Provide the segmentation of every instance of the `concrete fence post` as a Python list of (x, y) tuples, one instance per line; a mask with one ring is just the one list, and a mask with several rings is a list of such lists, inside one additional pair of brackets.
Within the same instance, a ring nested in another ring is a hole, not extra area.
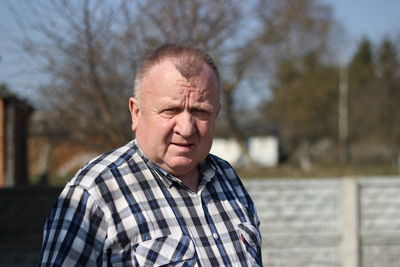
[(359, 225), (359, 189), (358, 184), (356, 179), (350, 178), (344, 178), (342, 182), (343, 185), (342, 190), (342, 238), (341, 247), (342, 267), (360, 267), (360, 258)]

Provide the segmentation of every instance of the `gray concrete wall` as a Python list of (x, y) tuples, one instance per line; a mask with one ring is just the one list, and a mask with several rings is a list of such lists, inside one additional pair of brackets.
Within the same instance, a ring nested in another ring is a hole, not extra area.
[(389, 267), (400, 266), (400, 177), (386, 178), (377, 177), (365, 179), (282, 179), (272, 180), (260, 179), (244, 180), (245, 185), (252, 196), (258, 211), (261, 222), (261, 229), (263, 237), (263, 260), (265, 266), (274, 267), (281, 267), (285, 266), (298, 267)]
[(389, 179), (377, 179), (375, 180), (363, 180), (359, 182), (360, 202), (360, 222), (359, 233), (361, 245), (361, 254), (362, 266), (374, 267), (395, 266), (400, 266), (400, 179), (395, 180)]

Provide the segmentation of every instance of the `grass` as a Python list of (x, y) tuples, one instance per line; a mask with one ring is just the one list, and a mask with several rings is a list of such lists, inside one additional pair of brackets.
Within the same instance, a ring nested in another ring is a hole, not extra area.
[(354, 164), (342, 167), (337, 165), (321, 164), (312, 166), (311, 170), (307, 171), (303, 170), (299, 167), (293, 164), (284, 164), (277, 167), (273, 167), (252, 169), (237, 169), (239, 176), (249, 178), (280, 178), (284, 177), (299, 178), (310, 178), (317, 177), (321, 178), (328, 177), (338, 177), (361, 176), (369, 177), (370, 176), (390, 176), (399, 175), (397, 169), (391, 165), (379, 164), (358, 165)]
[[(360, 176), (364, 177), (383, 176), (399, 176), (397, 169), (393, 166), (386, 164), (368, 164), (358, 165), (354, 164), (344, 167), (340, 167), (336, 165), (322, 164), (315, 164), (310, 171), (303, 170), (298, 166), (294, 164), (283, 164), (276, 167), (255, 168), (251, 169), (235, 168), (241, 178), (263, 178), (267, 179), (280, 178), (322, 178), (345, 177), (355, 177)], [(65, 176), (60, 176), (50, 175), (48, 178), (48, 185), (60, 187), (65, 185), (75, 174), (71, 173)], [(30, 183), (33, 185), (40, 185), (40, 176), (37, 175), (30, 177)]]
[[(61, 187), (65, 185), (74, 175), (75, 174), (69, 174), (65, 176), (50, 175), (47, 179), (47, 183), (44, 184), (47, 185), (55, 187)], [(40, 175), (33, 175), (35, 176), (31, 176), (29, 179), (30, 184), (35, 185), (41, 185), (41, 179)]]

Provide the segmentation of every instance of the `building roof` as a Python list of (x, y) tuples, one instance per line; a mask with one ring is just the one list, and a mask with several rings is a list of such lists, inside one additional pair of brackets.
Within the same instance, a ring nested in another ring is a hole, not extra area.
[(6, 85), (2, 84), (0, 84), (0, 98), (4, 99), (7, 103), (11, 103), (28, 112), (32, 112), (34, 109), (32, 105), (30, 104), (25, 100), (21, 98), (14, 93), (9, 90)]

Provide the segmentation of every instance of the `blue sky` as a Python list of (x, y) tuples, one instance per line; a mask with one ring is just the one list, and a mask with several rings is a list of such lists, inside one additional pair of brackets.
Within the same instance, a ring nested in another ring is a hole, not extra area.
[(373, 41), (379, 41), (385, 34), (392, 33), (396, 31), (400, 34), (400, 0), (324, 0), (326, 3), (331, 4), (334, 8), (334, 12), (338, 20), (341, 21), (344, 26), (354, 40), (358, 40), (362, 36), (368, 36)]
[[(342, 24), (349, 35), (350, 45), (349, 50), (353, 49), (358, 40), (363, 36), (366, 36), (375, 42), (379, 41), (385, 34), (394, 34), (397, 30), (397, 35), (400, 40), (400, 0), (321, 0), (333, 6), (335, 16)], [(13, 26), (12, 16), (8, 11), (5, 5), (9, 0), (0, 0), (0, 54), (1, 58), (0, 65), (0, 82), (5, 82), (14, 90), (21, 94), (29, 97), (29, 88), (33, 87), (39, 76), (33, 73), (29, 73), (32, 68), (30, 67), (32, 63), (17, 53), (13, 47), (12, 42), (9, 37), (10, 30), (16, 29)], [(25, 72), (21, 76), (21, 71)]]

